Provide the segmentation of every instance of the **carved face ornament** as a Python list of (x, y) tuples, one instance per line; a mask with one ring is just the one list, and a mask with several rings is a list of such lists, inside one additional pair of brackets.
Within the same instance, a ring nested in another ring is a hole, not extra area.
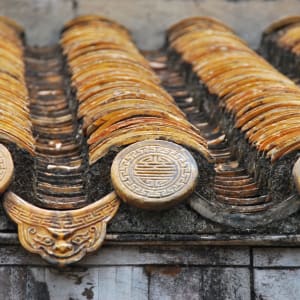
[(9, 216), (18, 224), (18, 230), (20, 241), (23, 247), (29, 251), (40, 255), (50, 263), (57, 264), (61, 266), (79, 261), (87, 253), (94, 251), (99, 248), (103, 242), (106, 232), (106, 224), (115, 214), (119, 206), (119, 201), (115, 193), (113, 192), (96, 202), (81, 209), (66, 211), (53, 211), (39, 208), (30, 204), (11, 192), (7, 192), (4, 197), (4, 207)]
[(75, 262), (81, 259), (87, 253), (95, 250), (100, 247), (101, 244), (105, 235), (105, 227), (100, 221), (99, 223), (78, 229), (75, 229), (71, 231), (65, 230), (59, 230), (48, 227), (37, 227), (23, 223), (19, 229), (23, 238), (24, 247), (29, 248), (31, 251), (36, 248), (37, 252), (41, 251), (41, 256), (49, 262), (53, 263), (66, 264), (70, 261)]

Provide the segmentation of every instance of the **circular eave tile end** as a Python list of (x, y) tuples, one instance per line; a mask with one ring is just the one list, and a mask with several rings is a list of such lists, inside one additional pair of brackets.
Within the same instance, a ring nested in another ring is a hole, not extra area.
[(299, 195), (300, 193), (300, 158), (299, 158), (294, 165), (292, 172), (295, 185)]
[(197, 182), (198, 172), (197, 164), (190, 152), (181, 146), (174, 143), (162, 140), (147, 140), (130, 145), (122, 150), (115, 158), (112, 165), (111, 172), (112, 182), (116, 192), (122, 200), (134, 206), (145, 209), (159, 210), (168, 208), (176, 204), (191, 194), (195, 188)]
[(14, 166), (12, 157), (8, 149), (2, 144), (0, 144), (0, 194), (4, 193), (5, 191), (8, 187), (12, 180), (14, 171)]

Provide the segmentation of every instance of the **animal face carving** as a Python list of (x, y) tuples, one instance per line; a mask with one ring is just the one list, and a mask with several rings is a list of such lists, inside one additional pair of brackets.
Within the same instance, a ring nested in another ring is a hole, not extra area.
[(79, 261), (82, 258), (88, 253), (94, 251), (100, 247), (104, 240), (106, 232), (106, 224), (115, 214), (119, 206), (119, 201), (114, 192), (96, 202), (81, 209), (69, 211), (54, 211), (42, 209), (34, 206), (23, 200), (11, 192), (8, 192), (5, 196), (4, 203), (4, 207), (9, 216), (18, 224), (18, 233), (20, 241), (23, 247), (29, 251), (40, 255), (50, 263), (62, 266)]
[(32, 252), (40, 254), (44, 259), (53, 264), (57, 264), (64, 265), (78, 261), (86, 255), (86, 253), (96, 250), (102, 243), (104, 239), (106, 230), (106, 226), (103, 222), (99, 222), (90, 226), (70, 231), (62, 231), (51, 228), (39, 227), (33, 225), (23, 224), (19, 225), (19, 234), (20, 240), (24, 248), (25, 248)]

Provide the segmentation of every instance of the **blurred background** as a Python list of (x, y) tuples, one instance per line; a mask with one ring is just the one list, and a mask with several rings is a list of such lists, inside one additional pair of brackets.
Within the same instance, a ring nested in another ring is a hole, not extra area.
[(0, 14), (13, 18), (26, 28), (27, 40), (30, 44), (42, 45), (56, 42), (61, 28), (66, 21), (78, 15), (91, 13), (104, 15), (112, 18), (129, 28), (132, 32), (139, 47), (144, 50), (148, 50), (160, 47), (164, 40), (164, 31), (172, 24), (183, 18), (196, 15), (206, 15), (218, 18), (234, 28), (237, 33), (249, 42), (252, 47), (257, 47), (262, 30), (273, 21), (283, 16), (300, 13), (300, 0), (294, 0), (0, 0)]

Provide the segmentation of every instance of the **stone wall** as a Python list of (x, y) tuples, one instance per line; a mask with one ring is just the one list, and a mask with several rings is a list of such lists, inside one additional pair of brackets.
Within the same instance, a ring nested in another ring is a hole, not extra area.
[(252, 299), (263, 300), (298, 300), (300, 296), (300, 248), (258, 248), (242, 247), (150, 246), (105, 246), (97, 253), (86, 258), (76, 266), (60, 269), (46, 266), (45, 262), (38, 257), (26, 252), (18, 246), (13, 245), (0, 246), (0, 299), (19, 300), (72, 300), (79, 299), (94, 300), (98, 299), (103, 300), (170, 300), (200, 299), (207, 300), (248, 300)]

